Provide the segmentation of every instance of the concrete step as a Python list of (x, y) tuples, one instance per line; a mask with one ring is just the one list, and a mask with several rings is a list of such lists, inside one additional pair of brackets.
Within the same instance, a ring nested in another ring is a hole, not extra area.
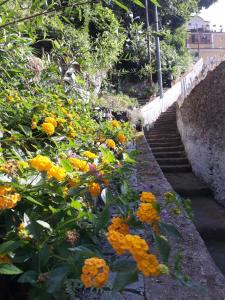
[(188, 159), (184, 157), (185, 158), (173, 157), (175, 158), (168, 157), (166, 158), (157, 158), (157, 163), (158, 161), (159, 165), (166, 165), (170, 166), (170, 165), (174, 166), (185, 165), (189, 165), (189, 163)]
[(181, 152), (179, 151), (184, 151), (184, 149), (183, 145), (179, 145), (181, 146), (169, 147), (152, 147), (154, 148), (149, 147), (151, 148), (153, 153), (166, 152), (177, 152), (175, 151)]
[(166, 177), (169, 182), (173, 187), (175, 191), (183, 197), (201, 196), (210, 196), (213, 194), (212, 193), (208, 186), (197, 177), (191, 172), (189, 173), (168, 173), (167, 172)]
[(225, 241), (224, 239), (219, 239), (221, 240), (215, 239), (211, 239), (207, 238), (209, 239), (205, 239), (205, 243), (210, 254), (213, 258), (216, 264), (222, 273), (225, 274), (225, 261), (224, 257)]
[(154, 155), (156, 159), (160, 158), (164, 158), (171, 157), (169, 158), (175, 157), (186, 158), (186, 155), (184, 151), (178, 151), (176, 152), (164, 152), (154, 153)]
[(194, 222), (197, 228), (203, 239), (207, 240), (212, 239), (216, 240), (221, 239), (225, 242), (225, 209), (219, 204), (210, 196), (192, 196), (191, 198), (194, 215)]
[(161, 168), (163, 172), (168, 173), (182, 173), (191, 172), (192, 170), (191, 166), (189, 164), (185, 164), (183, 165), (160, 165), (160, 169)]

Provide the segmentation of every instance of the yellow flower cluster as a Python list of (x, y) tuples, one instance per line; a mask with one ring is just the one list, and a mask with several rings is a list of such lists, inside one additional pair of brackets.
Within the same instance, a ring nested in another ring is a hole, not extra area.
[(21, 195), (17, 193), (12, 193), (12, 191), (13, 191), (11, 187), (0, 186), (0, 210), (10, 209), (16, 206), (17, 204), (21, 199)]
[(159, 216), (157, 211), (155, 207), (150, 203), (142, 203), (139, 205), (139, 209), (136, 212), (137, 217), (138, 217), (141, 222), (145, 222), (151, 224), (152, 224), (159, 221), (160, 220), (160, 216)]
[(116, 128), (121, 127), (121, 125), (120, 121), (114, 120), (113, 119), (110, 123), (112, 127)]
[(63, 181), (65, 179), (66, 175), (67, 175), (65, 170), (64, 169), (64, 168), (54, 165), (55, 166), (53, 166), (49, 169), (47, 173), (48, 177), (48, 178), (52, 178), (52, 177), (56, 179), (58, 181)]
[(86, 161), (83, 161), (77, 158), (69, 158), (70, 163), (72, 164), (75, 170), (82, 172), (87, 172), (89, 171), (89, 167)]
[(38, 171), (46, 171), (48, 176), (48, 178), (52, 178), (52, 177), (59, 181), (63, 181), (67, 175), (66, 172), (63, 168), (53, 164), (53, 162), (46, 156), (38, 155), (30, 161), (31, 166), (37, 170)]
[(115, 149), (116, 147), (116, 146), (115, 142), (111, 139), (107, 139), (106, 142), (106, 146), (110, 149)]
[(20, 238), (28, 240), (31, 239), (31, 236), (30, 236), (28, 231), (25, 227), (24, 223), (21, 223), (18, 227), (18, 235)]
[(11, 258), (7, 255), (3, 254), (0, 254), (0, 264), (11, 264), (12, 262)]
[(15, 99), (14, 98), (12, 95), (8, 95), (7, 98), (8, 101), (11, 102)]
[(84, 265), (82, 269), (81, 280), (86, 288), (90, 288), (92, 286), (96, 288), (102, 288), (108, 280), (109, 276), (109, 268), (106, 263), (104, 259), (102, 259), (95, 257), (91, 257), (93, 258), (86, 259), (84, 263)]
[(51, 117), (46, 117), (45, 119), (45, 123), (49, 123), (52, 124), (56, 129), (57, 125), (57, 122), (55, 118)]
[(30, 161), (31, 166), (37, 170), (40, 171), (48, 171), (51, 167), (52, 169), (53, 164), (49, 158), (46, 156), (38, 155)]
[(95, 198), (100, 195), (101, 191), (100, 185), (98, 183), (94, 182), (93, 182), (89, 184), (88, 188), (89, 192), (91, 195), (91, 196)]
[(33, 130), (37, 128), (37, 122), (36, 121), (32, 121), (31, 126), (32, 131)]
[(108, 231), (116, 231), (124, 235), (128, 234), (129, 232), (129, 228), (128, 224), (125, 223), (125, 220), (119, 217), (114, 217), (112, 220), (112, 224), (108, 226)]
[(89, 151), (85, 151), (81, 154), (84, 156), (90, 159), (94, 159), (97, 158), (97, 155)]
[(155, 198), (154, 194), (153, 194), (150, 192), (142, 192), (141, 197), (140, 195), (140, 200), (143, 202), (153, 203), (156, 202), (156, 198)]
[(76, 133), (75, 129), (71, 126), (67, 127), (69, 128), (69, 137), (73, 138), (76, 137)]
[(49, 117), (47, 117), (42, 125), (42, 128), (44, 132), (50, 136), (54, 134), (55, 130), (55, 129), (57, 126), (57, 120), (56, 122), (55, 118)]
[(55, 127), (50, 123), (43, 123), (42, 126), (43, 131), (48, 135), (50, 136), (54, 134), (55, 130)]
[(120, 132), (117, 134), (117, 137), (120, 143), (123, 144), (126, 142), (126, 138), (124, 134)]

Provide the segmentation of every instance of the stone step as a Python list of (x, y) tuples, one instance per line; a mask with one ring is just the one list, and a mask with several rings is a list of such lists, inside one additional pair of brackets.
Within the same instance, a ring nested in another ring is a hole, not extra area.
[(161, 168), (163, 172), (168, 173), (182, 173), (191, 172), (192, 170), (191, 166), (189, 164), (186, 164), (182, 165), (178, 165), (174, 166), (170, 165), (160, 165), (160, 169)]
[(176, 130), (177, 131), (168, 129), (166, 130), (160, 130), (154, 129), (152, 130), (151, 130), (150, 134), (155, 135), (153, 134), (160, 135), (170, 135), (175, 134), (173, 135), (177, 135), (180, 133)]
[(162, 152), (173, 152), (180, 151), (184, 151), (184, 149), (183, 145), (179, 145), (181, 146), (169, 147), (152, 147), (154, 148), (149, 147), (151, 148), (153, 153)]
[(179, 151), (175, 152), (162, 152), (154, 153), (155, 158), (158, 159), (158, 158), (177, 157), (186, 158), (186, 155), (184, 151)]
[(153, 142), (152, 140), (148, 140), (149, 144), (152, 147), (150, 148), (157, 147), (166, 147), (177, 146), (182, 145), (181, 140), (173, 141), (169, 141)]
[(151, 139), (151, 140), (154, 139), (160, 139), (158, 140), (166, 138), (170, 139), (171, 137), (171, 139), (176, 138), (180, 138), (180, 135), (175, 133), (169, 133), (163, 134), (159, 133), (157, 134), (148, 132), (146, 133), (145, 134), (146, 138)]
[(189, 163), (188, 159), (184, 157), (184, 158), (177, 157), (171, 158), (172, 157), (169, 157), (165, 158), (157, 158), (157, 161), (161, 167), (161, 165), (166, 165), (170, 166), (170, 165), (174, 166), (185, 165), (189, 165)]
[(145, 137), (147, 138), (145, 139), (149, 140), (149, 142), (157, 143), (158, 141), (158, 143), (165, 142), (174, 142), (181, 141), (181, 140), (180, 136), (170, 137), (172, 136), (165, 137), (167, 136), (159, 136), (161, 135), (153, 137), (150, 135), (149, 135)]

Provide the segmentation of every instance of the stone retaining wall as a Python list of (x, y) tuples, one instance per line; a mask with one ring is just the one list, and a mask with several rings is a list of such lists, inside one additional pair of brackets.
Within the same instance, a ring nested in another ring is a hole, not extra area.
[(193, 67), (191, 72), (182, 77), (174, 86), (165, 92), (163, 98), (158, 97), (149, 103), (140, 108), (140, 113), (145, 125), (150, 125), (157, 120), (161, 113), (167, 110), (171, 105), (177, 101), (180, 97), (185, 98), (199, 81), (202, 77), (204, 72), (205, 67), (201, 58)]
[(216, 200), (225, 206), (225, 122), (225, 62), (222, 62), (213, 72), (209, 72), (207, 76), (191, 93), (184, 101), (178, 101), (177, 112), (177, 122), (179, 131), (187, 154), (195, 174), (203, 179), (211, 188), (214, 192)]
[[(164, 213), (163, 216), (163, 220), (176, 226), (182, 235), (184, 240), (180, 242), (174, 239), (171, 239), (173, 254), (178, 251), (182, 251), (184, 256), (183, 267), (185, 273), (191, 277), (194, 282), (201, 285), (205, 288), (205, 292), (197, 292), (197, 291), (179, 286), (171, 277), (165, 276), (157, 278), (145, 278), (145, 300), (221, 300), (225, 299), (225, 279), (218, 269), (208, 252), (204, 243), (192, 222), (183, 213), (176, 218)], [(144, 136), (141, 132), (136, 138), (137, 148), (140, 152), (138, 156), (137, 171), (138, 187), (139, 191), (151, 191), (156, 195), (158, 202), (163, 203), (164, 193), (172, 190), (172, 188), (164, 176), (150, 149)]]

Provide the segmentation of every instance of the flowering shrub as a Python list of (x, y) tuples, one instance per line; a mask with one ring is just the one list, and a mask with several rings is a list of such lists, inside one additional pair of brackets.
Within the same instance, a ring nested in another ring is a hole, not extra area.
[[(91, 105), (81, 103), (78, 99), (69, 98), (58, 86), (56, 95), (51, 89), (42, 91), (36, 87), (36, 91), (19, 93), (15, 91), (11, 92), (13, 96), (9, 104), (7, 92), (3, 92), (0, 99), (1, 136), (0, 169), (0, 213), (2, 219), (0, 253), (0, 274), (17, 275), (19, 283), (29, 283), (31, 287), (30, 298), (59, 296), (65, 294), (65, 286), (68, 280), (73, 280), (77, 295), (82, 287), (92, 287), (116, 291), (120, 291), (129, 283), (137, 279), (138, 273), (148, 276), (158, 276), (169, 273), (168, 264), (170, 249), (166, 234), (171, 233), (180, 237), (175, 228), (162, 222), (160, 216), (161, 209), (154, 195), (146, 190), (139, 197), (129, 186), (127, 179), (133, 163), (135, 153), (126, 151), (127, 145), (133, 138), (133, 130), (129, 123), (116, 120), (107, 120), (99, 122), (98, 114), (92, 110)], [(105, 239), (109, 241), (108, 246), (115, 250), (115, 259), (110, 260), (104, 256)], [(167, 193), (165, 205), (175, 203), (174, 195)], [(108, 281), (110, 271), (117, 274), (113, 283)], [(144, 237), (139, 236), (136, 231), (141, 229), (148, 234)], [(123, 255), (124, 268), (120, 264), (116, 257)], [(111, 211), (113, 207), (117, 215), (111, 221)], [(157, 246), (159, 252), (154, 252), (153, 245)], [(174, 274), (171, 266), (170, 273)]]

